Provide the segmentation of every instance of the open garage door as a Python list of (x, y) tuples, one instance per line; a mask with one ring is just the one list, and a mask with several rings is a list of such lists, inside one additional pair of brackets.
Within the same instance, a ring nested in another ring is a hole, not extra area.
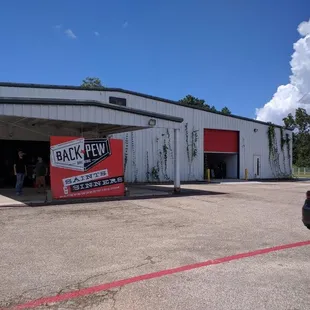
[(211, 177), (218, 179), (234, 179), (239, 178), (239, 132), (235, 131), (212, 129), (204, 129), (204, 165), (205, 169), (211, 169)]

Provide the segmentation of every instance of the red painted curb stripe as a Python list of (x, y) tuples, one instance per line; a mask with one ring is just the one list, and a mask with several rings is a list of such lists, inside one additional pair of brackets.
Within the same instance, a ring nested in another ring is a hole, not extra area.
[(34, 308), (47, 303), (55, 303), (71, 299), (96, 293), (110, 289), (122, 286), (141, 281), (148, 280), (182, 272), (212, 265), (216, 265), (232, 261), (246, 258), (278, 251), (288, 249), (306, 246), (310, 245), (310, 240), (296, 243), (277, 246), (234, 255), (198, 263), (165, 270), (137, 276), (109, 283), (99, 285), (58, 295), (48, 297), (44, 297), (39, 299), (15, 306), (14, 309), (21, 309)]

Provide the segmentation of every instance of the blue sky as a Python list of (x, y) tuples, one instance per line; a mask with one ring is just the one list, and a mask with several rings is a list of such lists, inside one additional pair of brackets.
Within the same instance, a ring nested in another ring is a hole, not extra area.
[[(1, 56), (0, 69), (0, 81), (79, 85), (85, 76), (95, 76), (100, 78), (105, 86), (123, 88), (175, 100), (180, 99), (188, 94), (205, 99), (208, 104), (221, 108), (226, 105), (231, 109), (234, 114), (251, 117), (255, 117), (255, 108), (260, 107), (270, 100), (279, 85), (288, 83), (290, 72), (289, 62), (293, 51), (293, 44), (300, 37), (296, 30), (299, 23), (310, 18), (310, 0), (220, 0), (216, 1), (200, 0), (158, 0), (154, 1), (134, 0), (95, 1), (65, 0), (44, 1), (36, 0), (2, 1), (0, 15)], [(68, 29), (77, 37), (68, 36)]]

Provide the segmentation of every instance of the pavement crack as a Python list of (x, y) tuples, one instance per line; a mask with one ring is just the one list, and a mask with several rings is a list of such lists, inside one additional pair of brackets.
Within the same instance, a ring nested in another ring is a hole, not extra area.
[(146, 260), (146, 262), (133, 266), (123, 269), (116, 271), (116, 272), (129, 270), (139, 268), (149, 264), (156, 264), (156, 261), (154, 261), (154, 257), (150, 256), (147, 256), (144, 260), (145, 262)]
[(146, 260), (150, 263), (153, 264), (157, 263), (154, 261), (154, 257), (150, 256), (148, 256), (144, 259)]
[(32, 299), (32, 296), (27, 296), (28, 294), (32, 292), (36, 292), (44, 288), (51, 287), (48, 285), (44, 285), (46, 286), (35, 287), (37, 288), (31, 288), (23, 291), (16, 297), (14, 297), (5, 301), (0, 301), (0, 310), (3, 304), (6, 308), (9, 308), (17, 304), (19, 304), (22, 302), (24, 302), (30, 299)]
[(127, 271), (133, 269), (139, 268), (149, 264), (156, 264), (156, 261), (153, 259), (156, 257), (150, 256), (148, 255), (144, 260), (144, 262), (137, 265), (132, 266), (117, 270), (109, 272), (105, 273), (107, 274), (120, 272), (125, 271)]
[(117, 273), (134, 269), (140, 268), (149, 264), (156, 264), (156, 261), (155, 261), (153, 256), (148, 255), (144, 260), (144, 262), (137, 265), (132, 266), (120, 269), (119, 270), (109, 271), (102, 273), (90, 276), (83, 280), (66, 286), (65, 287), (60, 289), (60, 290), (55, 294), (60, 295), (64, 293), (69, 290), (79, 290), (85, 287), (84, 284), (91, 280), (111, 274)]
[[(80, 290), (84, 288), (90, 286), (86, 284), (92, 280), (108, 275), (130, 270), (140, 268), (147, 265), (151, 264), (152, 265), (156, 264), (155, 257), (147, 255), (141, 263), (136, 265), (131, 266), (117, 270), (112, 271), (108, 271), (90, 276), (81, 281), (69, 284), (63, 287), (56, 291), (56, 295), (61, 295), (67, 292), (71, 291)], [(27, 296), (29, 293), (39, 291), (44, 288), (49, 287), (49, 285), (28, 289), (24, 291), (14, 299), (8, 300), (5, 304), (6, 306), (10, 306), (14, 304), (18, 304), (26, 300), (31, 296)], [(113, 305), (112, 310), (116, 310), (116, 297), (117, 293), (121, 291), (121, 286), (115, 290), (105, 290), (100, 297), (103, 299), (110, 299), (113, 301)], [(53, 305), (45, 305), (50, 307)]]
[(109, 272), (105, 272), (103, 273), (97, 274), (89, 277), (82, 281), (77, 283), (77, 289), (80, 289), (84, 287), (82, 285), (87, 282), (93, 279), (104, 276), (108, 274), (109, 274)]
[(113, 310), (117, 310), (116, 305), (117, 300), (116, 298), (118, 293), (121, 291), (122, 287), (117, 288), (119, 289), (112, 291), (108, 291), (111, 293), (111, 297), (113, 304), (112, 303), (112, 308)]

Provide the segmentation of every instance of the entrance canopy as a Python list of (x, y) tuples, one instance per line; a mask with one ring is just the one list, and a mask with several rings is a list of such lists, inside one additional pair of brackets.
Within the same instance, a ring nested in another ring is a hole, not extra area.
[(18, 127), (37, 132), (40, 130), (44, 134), (49, 134), (43, 129), (52, 128), (66, 132), (70, 132), (74, 135), (94, 135), (101, 136), (110, 134), (150, 128), (167, 128), (178, 129), (183, 121), (181, 118), (139, 110), (117, 105), (87, 100), (80, 101), (68, 99), (46, 99), (13, 97), (7, 98), (2, 97), (0, 100), (0, 123)]
[(181, 123), (184, 122), (182, 118), (135, 109), (117, 105), (87, 100), (57, 99), (10, 97), (0, 97), (0, 132), (6, 132), (5, 136), (14, 139), (14, 128), (18, 128), (19, 130), (16, 138), (20, 140), (31, 140), (31, 132), (37, 136), (41, 134), (46, 142), (52, 134), (62, 136), (66, 135), (90, 137), (100, 137), (112, 134), (150, 128), (169, 128), (174, 129), (174, 192), (180, 192), (180, 153), (179, 144)]

